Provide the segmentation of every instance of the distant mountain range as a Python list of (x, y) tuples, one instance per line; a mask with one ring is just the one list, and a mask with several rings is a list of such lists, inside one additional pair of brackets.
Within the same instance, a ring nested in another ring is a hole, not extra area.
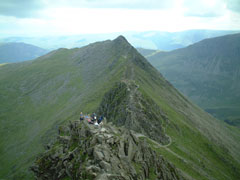
[(222, 119), (231, 124), (239, 126), (240, 124), (240, 34), (235, 34), (218, 37), (202, 40), (202, 41), (184, 48), (168, 52), (158, 52), (153, 55), (147, 56), (148, 60), (179, 90), (188, 97), (207, 111), (218, 118)]
[[(118, 178), (147, 179), (178, 179), (182, 176), (186, 179), (194, 179), (198, 180), (207, 179), (240, 179), (240, 143), (239, 129), (228, 125), (214, 118), (190, 102), (167, 81), (162, 76), (124, 37), (122, 36), (115, 39), (91, 44), (80, 48), (68, 49), (62, 48), (51, 52), (32, 61), (7, 64), (0, 66), (0, 162), (0, 179), (34, 179), (33, 175), (28, 170), (34, 161), (37, 165), (34, 168), (36, 175), (48, 179), (73, 179), (77, 177), (88, 179), (94, 176)], [(81, 110), (85, 115), (95, 112), (99, 115), (103, 115), (107, 120), (106, 128), (98, 129), (88, 126), (71, 123), (69, 127), (62, 127), (66, 122), (78, 120)], [(51, 143), (56, 137), (59, 128), (58, 141)], [(94, 174), (99, 167), (103, 168)], [(118, 125), (122, 128), (114, 128)]]
[(158, 31), (136, 32), (122, 32), (118, 33), (98, 34), (89, 34), (66, 36), (55, 36), (33, 37), (7, 37), (0, 39), (0, 42), (23, 42), (31, 44), (47, 49), (68, 48), (81, 47), (93, 42), (100, 41), (107, 39), (113, 39), (120, 34), (124, 35), (134, 47), (144, 48), (151, 49), (157, 49), (167, 51), (188, 46), (189, 45), (204, 39), (214, 37), (240, 32), (240, 31), (232, 31), (210, 30), (187, 30), (189, 31), (175, 32), (162, 32)]
[(45, 54), (50, 51), (33, 45), (19, 42), (10, 42), (6, 43), (0, 43), (0, 64), (5, 63), (13, 62), (17, 62), (35, 59), (36, 58)]

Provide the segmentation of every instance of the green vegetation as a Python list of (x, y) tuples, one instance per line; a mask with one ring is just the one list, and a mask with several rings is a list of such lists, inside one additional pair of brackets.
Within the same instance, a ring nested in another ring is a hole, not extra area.
[(140, 164), (136, 162), (133, 163), (133, 164), (137, 173), (137, 175), (138, 173), (139, 175), (142, 170), (141, 164)]
[[(68, 120), (75, 120), (79, 118), (80, 111), (87, 112), (92, 112), (97, 109), (103, 95), (117, 79), (122, 70), (121, 64), (116, 64), (114, 70), (109, 66), (114, 64), (114, 61), (118, 62), (118, 59), (113, 58), (115, 51), (104, 54), (99, 49), (104, 48), (109, 49), (112, 45), (110, 41), (103, 44), (97, 44), (81, 49), (60, 49), (42, 57), (34, 61), (30, 61), (17, 64), (9, 64), (1, 66), (0, 73), (0, 110), (0, 121), (1, 125), (0, 130), (0, 148), (1, 152), (0, 159), (0, 164), (2, 164), (0, 171), (0, 177), (7, 177), (19, 172), (22, 168), (26, 168), (32, 163), (34, 156), (43, 150), (43, 145), (49, 141), (57, 131), (57, 127)], [(87, 53), (90, 49), (93, 53)], [(119, 59), (123, 58), (119, 55)], [(82, 58), (87, 56), (87, 59)]]
[(232, 118), (224, 120), (225, 122), (233, 126), (236, 126), (240, 128), (240, 119), (236, 118)]
[(157, 176), (155, 173), (153, 168), (150, 168), (149, 173), (149, 180), (156, 180)]
[[(57, 127), (70, 120), (78, 120), (80, 111), (87, 113), (96, 111), (101, 103), (105, 94), (111, 91), (116, 84), (121, 81), (130, 81), (137, 85), (136, 94), (132, 94), (135, 99), (134, 106), (138, 103), (151, 102), (153, 112), (161, 112), (161, 116), (146, 116), (150, 122), (157, 122), (155, 128), (162, 127), (164, 132), (171, 137), (171, 144), (166, 147), (156, 147), (152, 144), (153, 148), (188, 176), (198, 179), (238, 179), (240, 166), (240, 134), (239, 129), (226, 125), (209, 115), (191, 103), (167, 82), (133, 47), (129, 45), (122, 36), (113, 41), (106, 41), (99, 43), (95, 43), (79, 49), (61, 49), (52, 52), (34, 61), (14, 64), (8, 64), (0, 67), (0, 162), (1, 166), (0, 173), (0, 178), (10, 178), (24, 174), (29, 180), (33, 177), (27, 170), (34, 160), (37, 154), (43, 151), (43, 144), (46, 145), (57, 132)], [(116, 107), (122, 107), (117, 106), (121, 96), (127, 95), (120, 93), (114, 100)], [(143, 107), (143, 113), (147, 114), (147, 108)], [(154, 171), (150, 176), (154, 179)], [(73, 143), (71, 149), (77, 145)]]
[(232, 34), (234, 35), (229, 35), (205, 40), (187, 47), (169, 52), (159, 52), (149, 56), (146, 56), (153, 66), (154, 66), (180, 91), (187, 96), (194, 102), (211, 114), (221, 120), (231, 120), (230, 125), (238, 125), (239, 123), (233, 123), (233, 121), (240, 118), (240, 98), (239, 93), (240, 89), (239, 82), (239, 61), (240, 55), (239, 51), (240, 45), (240, 34)]
[(4, 64), (0, 64), (0, 66), (2, 66), (8, 63), (2, 63)]

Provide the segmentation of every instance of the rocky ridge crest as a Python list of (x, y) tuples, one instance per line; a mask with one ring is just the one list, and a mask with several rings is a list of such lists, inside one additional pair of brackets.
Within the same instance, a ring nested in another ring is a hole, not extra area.
[(133, 130), (136, 132), (141, 133), (158, 142), (162, 144), (168, 144), (170, 140), (168, 136), (167, 136), (165, 132), (165, 128), (169, 123), (168, 117), (154, 101), (145, 94), (145, 95), (139, 91), (139, 86), (132, 80), (124, 80), (116, 84), (110, 91), (106, 93), (100, 105), (99, 110), (99, 114), (103, 114), (105, 117), (118, 126), (124, 126), (129, 129)]
[(55, 143), (49, 146), (45, 153), (39, 156), (31, 169), (35, 174), (36, 179), (81, 179), (114, 180), (129, 180), (160, 179), (167, 180), (171, 179), (175, 180), (179, 179), (183, 179), (180, 173), (172, 164), (168, 162), (160, 155), (153, 150), (151, 148), (146, 139), (137, 136), (134, 131), (123, 128), (118, 128), (109, 123), (104, 122), (104, 124), (100, 126), (90, 125), (86, 122), (74, 121), (75, 122), (70, 122), (68, 126), (63, 126), (59, 128), (59, 136)]

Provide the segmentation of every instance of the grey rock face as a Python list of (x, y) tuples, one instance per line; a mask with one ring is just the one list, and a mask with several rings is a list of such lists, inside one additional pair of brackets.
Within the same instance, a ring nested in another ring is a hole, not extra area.
[(99, 114), (103, 114), (105, 117), (118, 126), (124, 126), (137, 132), (144, 134), (149, 137), (163, 144), (169, 144), (169, 139), (164, 130), (164, 124), (168, 124), (168, 118), (156, 103), (150, 98), (143, 94), (138, 90), (139, 86), (132, 80), (127, 81), (122, 81), (121, 83), (117, 83), (114, 88), (113, 88), (107, 93), (105, 95), (99, 109)]
[(151, 149), (147, 142), (140, 139), (135, 135), (134, 131), (130, 131), (122, 128), (118, 128), (106, 123), (104, 125), (97, 127), (90, 125), (85, 122), (75, 121), (77, 122), (70, 123), (68, 130), (64, 136), (59, 136), (58, 140), (43, 154), (37, 159), (32, 169), (37, 179), (63, 179), (69, 177), (70, 179), (74, 179), (121, 180), (132, 180), (155, 179), (172, 180), (182, 179), (182, 177), (178, 170), (161, 156)]

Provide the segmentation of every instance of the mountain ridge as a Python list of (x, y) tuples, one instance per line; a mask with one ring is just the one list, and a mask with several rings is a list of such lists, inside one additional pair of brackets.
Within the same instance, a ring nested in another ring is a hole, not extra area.
[(73, 122), (70, 122), (68, 126), (60, 126), (58, 140), (50, 146), (44, 154), (36, 160), (34, 165), (30, 168), (34, 171), (36, 178), (61, 179), (68, 177), (72, 179), (113, 179), (152, 179), (156, 178), (161, 179), (183, 179), (181, 173), (171, 164), (161, 156), (160, 156), (143, 140), (138, 137), (135, 133), (124, 128), (118, 128), (110, 124), (105, 122), (99, 126), (89, 125), (87, 121), (77, 121)]
[[(9, 64), (0, 67), (0, 83), (5, 86), (0, 86), (0, 101), (5, 103), (1, 104), (0, 120), (2, 125), (0, 130), (1, 138), (0, 148), (2, 152), (0, 158), (4, 168), (0, 169), (0, 177), (18, 177), (21, 173), (24, 178), (31, 179), (26, 169), (31, 165), (38, 153), (43, 152), (43, 145), (49, 142), (56, 133), (59, 126), (70, 120), (78, 119), (80, 110), (87, 114), (98, 111), (106, 116), (109, 121), (118, 126), (126, 125), (127, 128), (135, 130), (148, 136), (163, 144), (167, 144), (170, 136), (172, 143), (168, 146), (158, 147), (152, 146), (152, 149), (162, 155), (187, 175), (195, 179), (207, 179), (206, 177), (221, 179), (227, 178), (236, 179), (240, 176), (238, 171), (240, 158), (238, 141), (240, 138), (237, 130), (229, 126), (225, 126), (193, 104), (176, 90), (172, 85), (165, 80), (157, 70), (125, 40), (121, 37), (113, 41), (97, 42), (81, 48), (69, 49), (59, 49), (35, 60), (21, 63)], [(151, 141), (146, 140), (151, 146)], [(124, 115), (115, 116), (120, 113)]]

